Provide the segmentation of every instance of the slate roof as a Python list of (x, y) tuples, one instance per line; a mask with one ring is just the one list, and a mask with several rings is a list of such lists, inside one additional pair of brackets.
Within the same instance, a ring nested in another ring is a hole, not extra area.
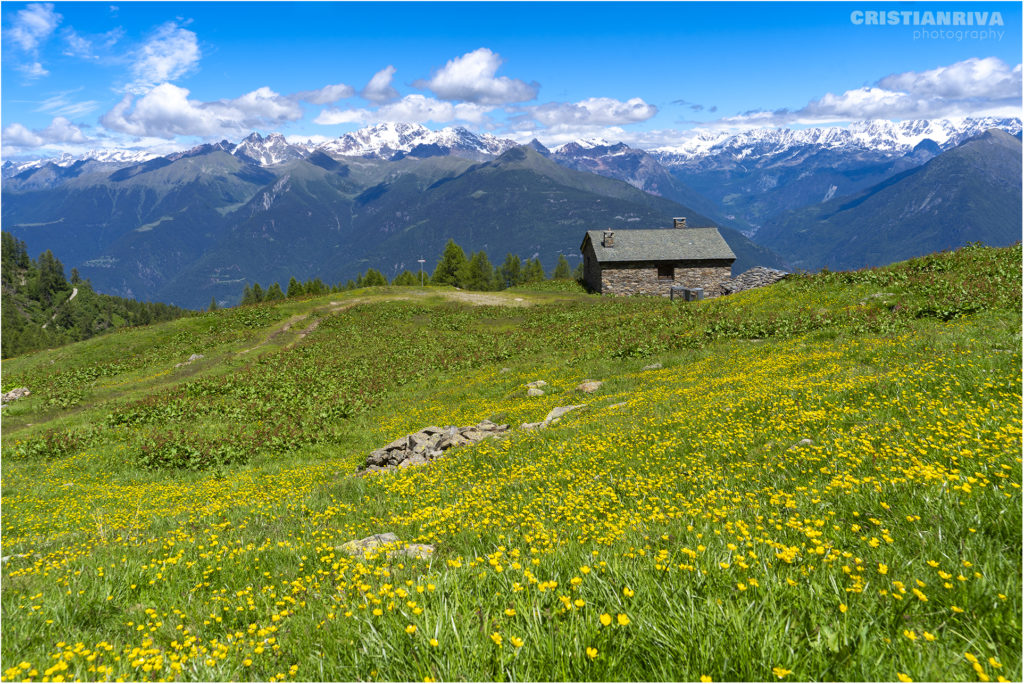
[[(604, 230), (592, 230), (587, 232), (599, 263), (702, 260), (735, 260), (735, 255), (715, 227), (699, 228), (645, 229), (636, 230), (628, 229), (614, 231), (614, 247), (606, 248), (602, 244)], [(585, 237), (581, 249), (586, 243)]]

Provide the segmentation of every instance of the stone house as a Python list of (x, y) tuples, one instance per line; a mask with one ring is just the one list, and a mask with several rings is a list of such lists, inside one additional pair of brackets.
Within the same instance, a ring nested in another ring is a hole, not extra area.
[(624, 230), (620, 232), (593, 230), (587, 232), (580, 247), (583, 256), (584, 278), (587, 285), (596, 292), (615, 295), (653, 295), (668, 296), (671, 287), (702, 288), (706, 299), (724, 294), (722, 287), (730, 278), (735, 255), (715, 227), (687, 228), (686, 218), (675, 218), (672, 229)]

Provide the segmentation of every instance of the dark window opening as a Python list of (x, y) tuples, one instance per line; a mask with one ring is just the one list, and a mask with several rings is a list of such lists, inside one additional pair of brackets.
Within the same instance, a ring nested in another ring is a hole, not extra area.
[(657, 274), (658, 280), (674, 281), (674, 266), (670, 265), (659, 265), (657, 268)]

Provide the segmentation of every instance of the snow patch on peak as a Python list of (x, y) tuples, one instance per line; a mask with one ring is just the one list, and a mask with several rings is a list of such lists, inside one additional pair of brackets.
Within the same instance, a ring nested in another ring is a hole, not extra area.
[(1021, 119), (979, 118), (894, 121), (884, 120), (856, 121), (844, 127), (813, 127), (799, 130), (786, 128), (759, 128), (736, 132), (697, 130), (687, 139), (676, 145), (658, 147), (651, 150), (665, 163), (679, 163), (726, 154), (737, 160), (752, 155), (781, 153), (795, 147), (813, 146), (836, 150), (861, 150), (892, 154), (905, 154), (925, 139), (931, 139), (944, 149), (954, 146), (991, 128), (1000, 128), (1016, 135), (1021, 132)]
[(399, 158), (421, 146), (436, 146), (450, 154), (478, 159), (494, 157), (517, 145), (514, 141), (495, 137), (489, 134), (478, 135), (461, 126), (444, 128), (435, 132), (422, 125), (396, 122), (386, 122), (349, 133), (317, 146), (318, 150), (334, 156), (358, 156), (385, 159)]

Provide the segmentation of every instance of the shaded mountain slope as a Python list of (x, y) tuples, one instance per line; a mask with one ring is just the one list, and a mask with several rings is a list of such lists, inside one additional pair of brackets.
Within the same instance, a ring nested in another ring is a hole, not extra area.
[(903, 172), (856, 195), (836, 199), (778, 217), (755, 235), (758, 242), (785, 256), (796, 267), (815, 269), (826, 267), (834, 270), (879, 265), (932, 252), (955, 248), (974, 241), (993, 246), (1005, 246), (1021, 240), (1021, 140), (1003, 131), (994, 129), (941, 154), (920, 167)]

